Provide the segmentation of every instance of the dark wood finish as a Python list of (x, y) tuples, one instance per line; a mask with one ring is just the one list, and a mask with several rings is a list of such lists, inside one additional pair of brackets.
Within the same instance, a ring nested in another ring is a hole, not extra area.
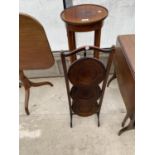
[(71, 96), (73, 100), (77, 100), (78, 102), (78, 100), (82, 101), (80, 100), (85, 101), (89, 101), (90, 98), (92, 100), (90, 101), (95, 101), (100, 97), (101, 93), (101, 88), (97, 85), (98, 86), (91, 87), (91, 89), (88, 88), (90, 87), (81, 87), (73, 86), (71, 90), (70, 96)]
[[(90, 47), (82, 47), (75, 50), (74, 51), (65, 53), (65, 52), (61, 53), (61, 57), (63, 66), (65, 79), (68, 98), (70, 113), (70, 125), (72, 128), (72, 118), (73, 114), (77, 114), (77, 115), (85, 117), (90, 115), (97, 114), (98, 122), (98, 126), (100, 126), (99, 116), (104, 94), (107, 81), (112, 61), (115, 48), (114, 47), (106, 49), (101, 49), (97, 47), (93, 46), (88, 46)], [(103, 63), (99, 60), (95, 58), (88, 58), (87, 55), (87, 51), (91, 51), (89, 50), (94, 50), (98, 52), (109, 53), (109, 56), (107, 66), (105, 67)], [(69, 56), (75, 55), (80, 52), (84, 52), (84, 58), (81, 58), (72, 63), (68, 70), (66, 62), (66, 57), (71, 57)], [(72, 83), (73, 85), (71, 89), (70, 90), (71, 84)], [(101, 83), (101, 89), (99, 85), (99, 84)]]
[(114, 69), (114, 72), (112, 76), (109, 80), (107, 84), (107, 86), (108, 88), (110, 84), (116, 77), (116, 73)]
[(68, 71), (68, 77), (72, 84), (77, 86), (82, 87), (93, 85), (97, 85), (98, 84), (104, 79), (106, 72), (104, 65), (97, 60), (98, 59), (86, 58), (81, 58), (81, 59), (74, 62), (70, 67)]
[[(68, 40), (69, 50), (71, 51), (75, 49), (76, 49), (75, 36), (75, 32), (82, 32), (95, 31), (94, 41), (94, 45), (98, 47), (100, 46), (101, 29), (103, 24), (104, 19), (108, 16), (108, 11), (105, 7), (97, 5), (91, 4), (84, 4), (82, 5), (78, 5), (70, 7), (62, 12), (61, 15), (62, 20), (66, 23), (66, 25)], [(99, 58), (99, 53), (96, 51), (94, 51), (94, 56), (95, 58)], [(72, 62), (76, 60), (76, 56), (74, 55), (72, 55), (71, 59), (71, 63)]]
[(54, 85), (49, 82), (44, 82), (34, 83), (29, 80), (24, 74), (23, 70), (40, 69), (46, 69), (54, 65), (54, 58), (51, 51), (45, 32), (41, 24), (35, 19), (28, 15), (22, 14), (20, 14), (19, 17), (19, 65), (20, 75), (20, 79), (25, 89), (25, 111), (29, 116), (28, 103), (29, 99), (30, 87), (34, 86), (35, 87), (48, 84), (48, 85), (52, 86)]
[[(124, 101), (126, 107), (127, 113), (122, 123), (122, 127), (124, 127), (119, 131), (119, 135), (123, 133), (124, 131), (132, 129), (135, 127), (135, 36), (133, 35), (121, 35), (123, 36), (118, 36), (117, 40), (116, 51), (114, 58), (114, 63), (116, 76), (118, 81), (120, 91)], [(125, 128), (124, 126), (127, 119), (130, 119), (130, 122)]]

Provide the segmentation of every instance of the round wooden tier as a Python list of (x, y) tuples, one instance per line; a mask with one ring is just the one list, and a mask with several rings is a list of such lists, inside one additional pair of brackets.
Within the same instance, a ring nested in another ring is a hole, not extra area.
[(105, 68), (103, 63), (94, 58), (81, 58), (81, 59), (74, 62), (70, 67), (68, 71), (68, 77), (70, 81), (74, 86), (83, 87), (89, 87), (96, 86), (104, 79), (106, 72)]
[(75, 25), (84, 25), (98, 22), (104, 20), (108, 15), (108, 11), (105, 7), (97, 5), (91, 4), (83, 4), (81, 5), (76, 5), (68, 8), (64, 10), (61, 14), (61, 16), (62, 20), (66, 22), (67, 23), (69, 23)]
[(73, 101), (72, 108), (73, 112), (76, 114), (80, 116), (86, 117), (94, 114), (98, 112), (99, 108), (99, 107), (97, 102), (81, 102)]
[(82, 101), (87, 102), (98, 101), (96, 100), (100, 97), (101, 93), (101, 90), (99, 86), (91, 87), (81, 87), (73, 86), (71, 90), (70, 95), (74, 101), (80, 101), (78, 102)]

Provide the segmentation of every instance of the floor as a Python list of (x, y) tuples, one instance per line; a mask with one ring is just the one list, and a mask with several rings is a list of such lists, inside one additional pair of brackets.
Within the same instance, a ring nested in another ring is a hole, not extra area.
[(121, 126), (121, 123), (125, 115), (125, 109), (122, 98), (120, 94), (116, 79), (111, 84), (106, 90), (105, 97), (103, 101), (100, 118), (101, 125), (99, 128), (97, 125), (97, 119), (96, 115), (85, 117), (73, 116), (73, 128), (70, 128), (69, 123), (69, 110), (66, 90), (64, 78), (47, 78), (45, 79), (32, 79), (34, 82), (47, 80), (53, 83), (55, 87), (45, 86), (31, 89), (31, 93), (29, 102), (30, 116), (26, 116), (24, 110), (23, 104), (24, 100), (24, 87), (20, 88), (19, 92), (20, 96), (19, 101), (20, 107), (19, 111), (20, 117), (20, 130), (19, 134), (20, 138), (20, 155), (134, 155), (135, 147), (135, 134), (134, 130), (128, 131), (123, 134), (119, 137), (117, 134)]

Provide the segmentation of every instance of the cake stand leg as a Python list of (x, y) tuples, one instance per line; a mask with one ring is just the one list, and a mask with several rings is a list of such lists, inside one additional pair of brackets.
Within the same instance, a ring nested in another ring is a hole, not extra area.
[(72, 120), (73, 114), (71, 114), (70, 117), (70, 126), (72, 129)]
[(100, 127), (100, 121), (99, 117), (100, 113), (98, 111), (97, 113), (98, 123), (98, 127)]

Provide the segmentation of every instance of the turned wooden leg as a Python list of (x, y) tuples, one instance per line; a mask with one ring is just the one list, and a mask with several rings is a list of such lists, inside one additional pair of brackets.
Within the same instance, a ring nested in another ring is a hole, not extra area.
[(114, 72), (112, 76), (109, 80), (107, 84), (107, 86), (108, 88), (110, 84), (116, 77), (116, 72)]
[[(71, 51), (75, 49), (76, 49), (76, 45), (75, 36), (75, 32), (67, 30), (68, 42), (70, 52)], [(72, 61), (70, 62), (74, 62), (77, 58), (76, 57), (76, 55), (72, 55), (70, 59)]]

